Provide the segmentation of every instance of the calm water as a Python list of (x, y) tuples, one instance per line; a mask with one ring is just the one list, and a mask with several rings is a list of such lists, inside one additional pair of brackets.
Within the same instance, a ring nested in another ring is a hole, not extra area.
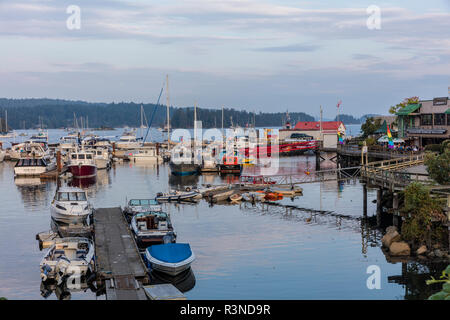
[[(304, 195), (293, 200), (285, 199), (276, 206), (243, 203), (239, 205), (210, 205), (203, 201), (196, 205), (165, 205), (165, 209), (171, 214), (173, 224), (178, 234), (178, 242), (189, 242), (197, 257), (192, 266), (196, 281), (195, 286), (185, 294), (190, 299), (386, 299), (425, 298), (432, 292), (423, 282), (430, 277), (429, 267), (413, 263), (388, 263), (380, 248), (381, 231), (371, 227), (360, 220), (362, 213), (362, 187), (356, 179), (345, 183), (334, 181), (304, 185)], [(38, 179), (13, 179), (13, 162), (0, 163), (0, 197), (2, 204), (0, 214), (0, 295), (12, 299), (43, 299), (40, 289), (39, 264), (44, 252), (39, 250), (35, 235), (50, 228), (50, 203), (56, 189), (55, 182), (43, 182)], [(171, 176), (167, 165), (121, 163), (108, 171), (100, 171), (95, 182), (87, 188), (91, 200), (95, 207), (124, 206), (128, 197), (153, 197), (157, 193), (177, 186), (221, 182), (217, 175), (193, 177), (182, 179)], [(280, 164), (282, 172), (296, 172), (315, 171), (314, 157), (303, 156), (292, 158), (282, 158)], [(381, 290), (369, 290), (366, 285), (367, 275), (366, 270), (369, 265), (378, 265), (381, 269)], [(88, 290), (72, 293), (72, 299), (105, 299)], [(369, 190), (368, 199), (369, 216), (375, 215), (376, 205), (371, 201), (377, 197), (374, 190)], [(440, 266), (431, 266), (434, 275), (440, 271)], [(333, 162), (324, 162), (324, 167), (334, 167)], [(56, 299), (55, 293), (46, 299)]]

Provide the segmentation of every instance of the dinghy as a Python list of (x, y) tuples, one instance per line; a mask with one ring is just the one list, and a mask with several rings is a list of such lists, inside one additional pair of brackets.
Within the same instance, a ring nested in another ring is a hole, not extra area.
[(238, 202), (242, 200), (243, 198), (241, 194), (234, 194), (230, 196), (229, 199), (232, 202)]
[(152, 269), (158, 271), (174, 276), (188, 269), (193, 261), (195, 260), (195, 256), (191, 249), (189, 244), (185, 243), (166, 243), (168, 244), (154, 245), (148, 248), (147, 249), (145, 255)]
[(93, 263), (94, 251), (94, 246), (92, 241), (86, 238), (74, 238), (59, 238), (54, 240), (55, 242), (46, 253), (40, 264), (41, 277), (43, 281), (50, 279), (54, 279), (59, 283), (61, 283), (65, 276), (77, 274), (84, 277), (91, 269)]
[(155, 199), (159, 202), (181, 201), (185, 201), (194, 199), (198, 198), (200, 194), (198, 192), (194, 191), (185, 191), (187, 192), (179, 191), (172, 191), (168, 193), (158, 193)]

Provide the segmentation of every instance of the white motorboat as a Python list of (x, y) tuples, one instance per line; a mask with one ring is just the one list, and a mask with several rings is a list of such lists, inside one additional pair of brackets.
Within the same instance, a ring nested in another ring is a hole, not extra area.
[(112, 156), (110, 153), (108, 148), (97, 148), (90, 150), (93, 152), (94, 156), (94, 161), (97, 167), (97, 169), (107, 169), (111, 167), (112, 161)]
[(157, 212), (162, 211), (162, 208), (160, 204), (154, 199), (132, 199), (128, 201), (127, 205), (124, 209), (124, 213), (130, 222), (131, 218), (138, 213), (147, 212), (151, 211), (152, 212)]
[(29, 140), (25, 142), (13, 145), (9, 151), (10, 158), (13, 160), (18, 160), (22, 158), (43, 158), (47, 160), (51, 158), (46, 142), (35, 141), (33, 140)]
[(40, 174), (56, 169), (56, 163), (47, 161), (43, 158), (22, 158), (14, 165), (14, 172), (15, 176), (40, 176)]
[(49, 279), (55, 279), (59, 284), (66, 276), (73, 275), (86, 276), (93, 266), (94, 250), (94, 246), (92, 241), (86, 238), (80, 238), (72, 237), (70, 238), (59, 238), (54, 240), (54, 243), (47, 252), (41, 261), (40, 266), (41, 279), (45, 281)]
[(145, 256), (152, 269), (158, 271), (174, 276), (190, 268), (191, 264), (195, 260), (195, 256), (191, 249), (189, 244), (185, 243), (165, 243), (167, 244), (153, 245), (146, 249)]
[(131, 152), (128, 156), (129, 160), (134, 162), (139, 161), (145, 161), (161, 163), (163, 162), (163, 158), (159, 153), (156, 147), (141, 147)]
[(176, 234), (173, 229), (172, 223), (168, 214), (161, 211), (150, 211), (138, 213), (131, 218), (131, 228), (133, 231), (138, 247), (145, 248), (151, 245), (164, 243), (167, 242), (175, 242), (176, 238)]
[(72, 149), (78, 146), (79, 145), (79, 141), (78, 137), (73, 135), (68, 135), (70, 136), (65, 136), (60, 138), (60, 145), (61, 150), (68, 149)]
[(6, 151), (2, 149), (0, 149), (0, 163), (3, 162), (6, 154)]
[(51, 204), (51, 215), (54, 220), (58, 222), (62, 222), (68, 224), (75, 223), (73, 224), (84, 223), (92, 213), (93, 209), (88, 200), (86, 192), (80, 188), (70, 187), (64, 187), (58, 189)]
[(135, 134), (132, 132), (125, 132), (120, 138), (118, 142), (116, 144), (116, 148), (118, 149), (127, 150), (131, 150), (136, 149), (140, 147), (142, 143), (138, 141)]

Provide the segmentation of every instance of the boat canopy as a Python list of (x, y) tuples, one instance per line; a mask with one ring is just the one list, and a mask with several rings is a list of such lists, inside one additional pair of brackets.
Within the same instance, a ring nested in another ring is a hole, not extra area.
[(147, 249), (151, 256), (156, 259), (165, 262), (172, 263), (176, 263), (181, 262), (187, 259), (192, 256), (192, 252), (189, 244), (185, 243), (166, 243), (168, 244), (154, 245), (151, 246)]
[(144, 218), (148, 216), (156, 216), (164, 218), (166, 218), (168, 217), (167, 213), (160, 211), (162, 212), (152, 211), (147, 211), (149, 212), (144, 212), (136, 214), (136, 219), (140, 218)]

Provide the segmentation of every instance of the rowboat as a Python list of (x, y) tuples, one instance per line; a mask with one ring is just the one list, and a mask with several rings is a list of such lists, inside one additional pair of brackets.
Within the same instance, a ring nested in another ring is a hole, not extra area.
[(165, 243), (167, 244), (153, 245), (146, 249), (145, 256), (152, 269), (158, 271), (174, 276), (190, 268), (191, 263), (195, 260), (195, 256), (191, 249), (189, 244), (185, 243)]
[(232, 202), (238, 202), (242, 200), (243, 198), (241, 194), (234, 194), (230, 196), (229, 199)]
[(197, 197), (201, 196), (199, 192), (195, 191), (185, 191), (187, 192), (181, 191), (172, 191), (168, 193), (158, 193), (155, 199), (159, 202), (181, 201), (193, 200), (199, 198)]

